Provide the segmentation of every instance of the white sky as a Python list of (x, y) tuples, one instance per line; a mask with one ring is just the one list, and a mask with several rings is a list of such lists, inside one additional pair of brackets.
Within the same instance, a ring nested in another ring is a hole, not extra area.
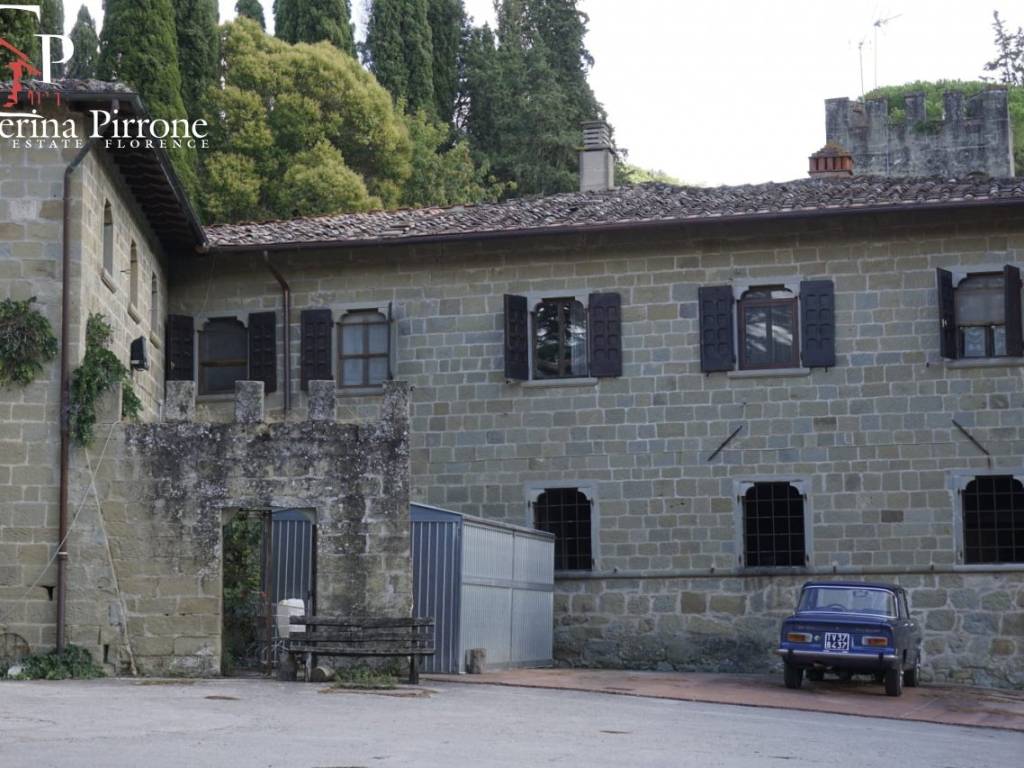
[[(580, 7), (591, 17), (587, 45), (596, 62), (589, 81), (610, 115), (619, 146), (628, 149), (630, 163), (661, 169), (687, 182), (711, 184), (781, 181), (806, 175), (807, 156), (824, 144), (824, 98), (860, 95), (858, 45), (863, 39), (864, 85), (869, 91), (875, 83), (874, 65), (877, 53), (879, 84), (896, 84), (919, 79), (976, 79), (993, 53), (991, 14), (994, 8), (1014, 27), (1024, 24), (1024, 5), (1002, 0), (853, 0), (841, 3), (818, 0), (716, 0), (581, 0)], [(493, 0), (465, 0), (466, 10), (479, 23), (493, 20)], [(359, 38), (365, 17), (364, 0), (352, 0)], [(234, 17), (234, 0), (219, 0), (222, 21)], [(78, 7), (74, 0), (64, 0), (68, 28), (74, 23)], [(85, 0), (95, 18), (101, 17), (102, 0)], [(873, 21), (891, 18), (878, 32), (876, 50)], [(262, 0), (271, 28), (273, 0)]]

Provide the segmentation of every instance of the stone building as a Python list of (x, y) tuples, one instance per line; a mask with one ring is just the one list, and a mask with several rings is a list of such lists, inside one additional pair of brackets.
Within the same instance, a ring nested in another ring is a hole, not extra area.
[[(123, 594), (128, 638), (154, 638), (151, 667), (209, 671), (218, 652), (216, 626), (199, 627), (194, 646), (174, 640), (193, 598), (211, 597), (202, 615), (217, 625), (218, 595), (203, 592), (202, 568), (216, 569), (216, 510), (239, 504), (319, 506), (336, 448), (306, 439), (308, 413), (328, 414), (333, 393), (337, 423), (384, 418), (366, 434), (394, 433), (398, 380), (410, 384), (407, 498), (463, 512), (543, 528), (556, 534), (555, 655), (564, 664), (662, 669), (772, 669), (774, 635), (803, 581), (812, 576), (893, 580), (910, 589), (912, 609), (926, 627), (925, 672), (931, 679), (1018, 686), (1024, 679), (1024, 405), (1019, 266), (1024, 259), (1024, 188), (1015, 179), (915, 179), (823, 174), (787, 183), (703, 189), (651, 184), (478, 205), (217, 226), (166, 252), (165, 331), (154, 335), (168, 361), (143, 424), (116, 426), (113, 477), (97, 485), (104, 518), (150, 518), (149, 534), (134, 529), (111, 558), (118, 563), (151, 557), (154, 537), (177, 553), (152, 580), (195, 591), (170, 594), (175, 604), (144, 601), (139, 587), (101, 585), (103, 568), (70, 567), (72, 589), (82, 590), (82, 632), (119, 637), (97, 610), (119, 621), (116, 595)], [(52, 379), (0, 401), (21, 417), (18, 435), (4, 437), (15, 500), (0, 515), (0, 549), (17, 563), (0, 586), (7, 627), (44, 645), (52, 640), (53, 611), (42, 588), (30, 601), (11, 603), (47, 561), (55, 541), (53, 471), (27, 467), (21, 445), (46, 466), (54, 462), (56, 384)], [(368, 486), (355, 514), (389, 509), (380, 535), (345, 540), (355, 518), (337, 528), (335, 556), (364, 555), (375, 577), (356, 584), (380, 610), (407, 610), (398, 488), (385, 489), (387, 465), (372, 460), (347, 477)], [(238, 424), (235, 390), (253, 378), (263, 382), (267, 425)], [(31, 220), (10, 225), (13, 238), (52, 252), (60, 226), (38, 231)], [(589, 146), (587, 186), (601, 186), (608, 148)], [(81, 556), (103, 538), (94, 528), (72, 529)], [(25, 185), (15, 190), (45, 206), (60, 189)], [(401, 462), (402, 445), (383, 440), (379, 455)], [(76, 454), (77, 494), (84, 494), (86, 455)], [(237, 469), (260, 451), (263, 468), (247, 475)], [(2, 264), (25, 264), (7, 238)], [(55, 297), (53, 260), (38, 279)], [(169, 431), (180, 436), (179, 449), (155, 448)], [(309, 445), (300, 456), (280, 456), (295, 439)], [(163, 504), (164, 489), (181, 487), (185, 495)], [(209, 435), (238, 446), (217, 454)], [(244, 499), (246, 484), (259, 482), (259, 499)], [(83, 253), (82, 274), (101, 266)], [(23, 431), (51, 437), (37, 447)]]

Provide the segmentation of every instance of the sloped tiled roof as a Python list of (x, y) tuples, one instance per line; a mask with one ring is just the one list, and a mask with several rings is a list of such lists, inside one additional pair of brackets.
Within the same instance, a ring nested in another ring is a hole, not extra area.
[(499, 203), (320, 216), (258, 223), (225, 224), (206, 228), (209, 245), (216, 249), (240, 249), (327, 244), (353, 246), (397, 242), (410, 242), (624, 228), (661, 223), (680, 223), (753, 218), (797, 217), (826, 213), (904, 209), (948, 208), (974, 205), (1024, 203), (1024, 178), (993, 179), (982, 175), (958, 179), (856, 176), (844, 178), (809, 178), (783, 183), (712, 187), (686, 187), (652, 183), (599, 192), (559, 194), (541, 197), (514, 199)]

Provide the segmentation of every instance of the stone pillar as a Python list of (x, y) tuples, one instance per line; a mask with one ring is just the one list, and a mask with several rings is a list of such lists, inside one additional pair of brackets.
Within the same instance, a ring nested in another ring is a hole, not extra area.
[(336, 417), (336, 384), (334, 380), (310, 380), (308, 384), (308, 417), (310, 421), (334, 421)]
[(264, 421), (264, 383), (260, 381), (235, 381), (235, 423), (260, 423)]
[(381, 421), (390, 428), (400, 431), (407, 431), (409, 425), (411, 388), (408, 382), (391, 380), (383, 383), (384, 393), (380, 416)]
[(163, 412), (163, 421), (168, 422), (191, 422), (195, 420), (196, 387), (195, 381), (167, 381), (165, 387), (165, 394)]

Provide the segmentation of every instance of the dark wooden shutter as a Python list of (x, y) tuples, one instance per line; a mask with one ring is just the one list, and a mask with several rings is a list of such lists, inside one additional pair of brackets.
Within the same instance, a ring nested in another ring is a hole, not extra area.
[(802, 281), (800, 285), (801, 346), (802, 364), (806, 367), (831, 367), (835, 365), (835, 311), (834, 284), (831, 280)]
[(165, 362), (165, 379), (169, 381), (176, 380), (194, 380), (195, 376), (194, 343), (195, 338), (194, 323), (192, 316), (176, 315), (168, 315), (166, 327)]
[(1008, 356), (1020, 357), (1024, 355), (1024, 337), (1022, 335), (1021, 294), (1022, 289), (1020, 270), (1014, 266), (1004, 266), (1005, 312), (1006, 351)]
[(332, 320), (332, 313), (330, 309), (311, 309), (301, 311), (301, 389), (307, 390), (309, 380), (331, 380)]
[(255, 381), (263, 381), (265, 386), (264, 392), (268, 394), (277, 391), (277, 354), (276, 331), (276, 312), (271, 312), (250, 313), (248, 317), (249, 365), (249, 379)]
[(389, 301), (387, 312), (388, 327), (387, 344), (387, 378), (389, 381), (394, 379), (393, 372), (394, 365), (393, 358), (393, 351), (392, 338), (396, 331), (393, 324), (393, 305)]
[(504, 352), (505, 378), (511, 380), (529, 380), (529, 341), (527, 300), (524, 296), (504, 295)]
[(698, 297), (699, 311), (701, 370), (705, 372), (726, 371), (733, 369), (735, 361), (733, 321), (734, 311), (734, 300), (731, 286), (699, 287)]
[(937, 289), (940, 332), (940, 353), (943, 358), (954, 359), (958, 358), (958, 345), (955, 309), (955, 295), (951, 271), (937, 268)]
[(597, 293), (589, 295), (588, 306), (588, 328), (590, 359), (590, 375), (596, 377), (616, 377), (622, 375), (621, 308), (621, 298), (619, 293)]

